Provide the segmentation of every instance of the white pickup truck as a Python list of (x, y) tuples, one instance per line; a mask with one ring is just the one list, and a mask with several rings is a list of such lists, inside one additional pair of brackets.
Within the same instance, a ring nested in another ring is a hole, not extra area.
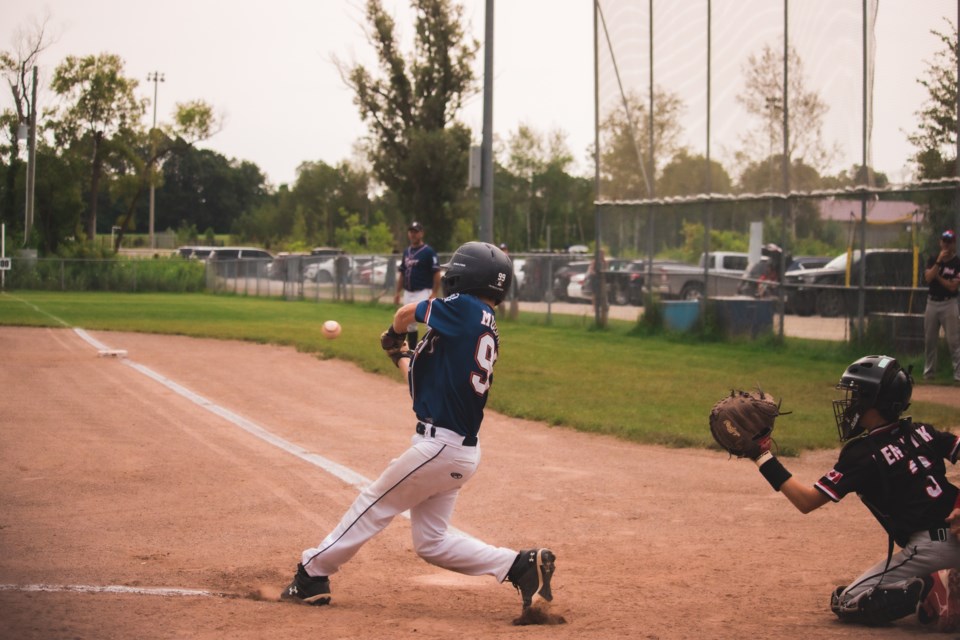
[[(702, 298), (706, 289), (704, 282), (704, 265), (705, 255), (701, 255), (698, 266), (678, 263), (665, 263), (653, 266), (651, 283), (653, 292), (658, 293), (662, 299), (679, 299), (694, 300)], [(736, 296), (738, 285), (748, 265), (748, 253), (718, 251), (709, 253), (709, 297)]]

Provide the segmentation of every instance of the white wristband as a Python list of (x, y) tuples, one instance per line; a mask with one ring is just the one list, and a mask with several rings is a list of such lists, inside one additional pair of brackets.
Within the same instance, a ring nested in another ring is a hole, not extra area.
[(773, 454), (769, 451), (765, 451), (757, 458), (754, 461), (759, 468), (765, 463), (773, 458)]

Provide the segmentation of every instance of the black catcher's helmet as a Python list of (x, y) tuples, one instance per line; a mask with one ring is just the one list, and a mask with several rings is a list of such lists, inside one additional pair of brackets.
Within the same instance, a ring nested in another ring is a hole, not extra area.
[(860, 358), (846, 368), (836, 388), (844, 392), (844, 398), (833, 402), (838, 431), (841, 441), (845, 441), (860, 434), (864, 430), (860, 422), (864, 413), (871, 408), (875, 409), (886, 419), (892, 422), (898, 419), (909, 406), (912, 393), (913, 380), (909, 370), (904, 370), (895, 358), (887, 356), (872, 355)]
[(460, 246), (447, 264), (443, 265), (446, 269), (442, 282), (444, 297), (456, 293), (468, 293), (490, 299), (499, 304), (504, 298), (511, 285), (513, 274), (512, 262), (501, 250), (492, 244), (473, 241)]

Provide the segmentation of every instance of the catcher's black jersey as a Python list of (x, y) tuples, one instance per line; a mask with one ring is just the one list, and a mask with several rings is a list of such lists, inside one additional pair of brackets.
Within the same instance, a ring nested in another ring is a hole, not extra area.
[(937, 430), (929, 424), (912, 422), (909, 417), (898, 422), (876, 429), (848, 443), (843, 449), (835, 466), (816, 483), (815, 487), (836, 503), (850, 492), (856, 492), (898, 544), (903, 546), (913, 533), (946, 526), (945, 519), (954, 507), (959, 490), (946, 479), (944, 458), (955, 464), (960, 450), (960, 437)]

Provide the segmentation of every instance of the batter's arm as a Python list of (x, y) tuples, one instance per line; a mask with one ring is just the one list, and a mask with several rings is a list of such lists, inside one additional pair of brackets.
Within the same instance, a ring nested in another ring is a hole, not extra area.
[[(417, 303), (409, 303), (400, 307), (395, 313), (393, 321), (393, 328), (395, 332), (402, 334), (406, 333), (408, 326), (416, 322), (415, 316)], [(415, 345), (408, 345), (412, 349)]]

